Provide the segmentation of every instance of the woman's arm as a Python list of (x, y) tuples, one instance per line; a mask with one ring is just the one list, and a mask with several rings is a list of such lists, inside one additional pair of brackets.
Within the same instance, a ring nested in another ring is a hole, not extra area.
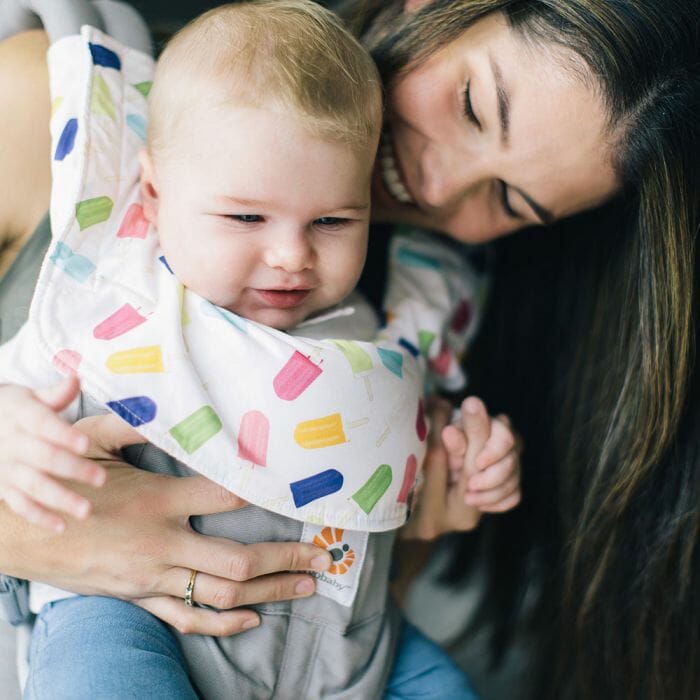
[(50, 112), (46, 58), (48, 40), (42, 31), (33, 31), (20, 34), (0, 42), (0, 92), (3, 96), (0, 109), (0, 191), (2, 195), (0, 206), (0, 277), (5, 272), (48, 209), (50, 190), (50, 140), (48, 127)]
[(196, 602), (226, 609), (269, 601), (305, 597), (315, 590), (312, 576), (279, 572), (327, 569), (331, 563), (328, 553), (305, 543), (280, 542), (243, 545), (224, 538), (207, 537), (194, 532), (189, 525), (189, 515), (224, 512), (247, 505), (240, 498), (203, 477), (180, 478), (155, 474), (130, 467), (118, 457), (121, 447), (144, 440), (124, 422), (112, 415), (85, 419), (76, 425), (91, 437), (88, 455), (107, 468), (108, 478), (102, 489), (72, 484), (93, 502), (93, 514), (86, 520), (67, 519), (68, 526), (60, 536), (29, 524), (0, 503), (0, 571), (15, 576), (43, 582), (78, 593), (112, 596), (132, 600), (185, 633), (228, 635), (247, 629), (246, 622), (258, 619), (249, 609), (219, 613), (185, 605), (183, 598), (191, 569), (198, 569)]

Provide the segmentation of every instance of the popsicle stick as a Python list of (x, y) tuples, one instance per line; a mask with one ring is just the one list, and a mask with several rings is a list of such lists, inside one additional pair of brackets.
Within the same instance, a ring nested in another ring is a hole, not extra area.
[(347, 424), (348, 429), (352, 429), (363, 426), (369, 423), (369, 419), (370, 418), (366, 417), (364, 418), (358, 419)]
[(364, 376), (363, 379), (369, 402), (373, 401), (374, 396), (373, 395), (373, 391), (371, 383), (369, 376)]
[(381, 447), (381, 445), (385, 442), (389, 435), (391, 431), (390, 427), (387, 424), (387, 426), (375, 443), (377, 448)]

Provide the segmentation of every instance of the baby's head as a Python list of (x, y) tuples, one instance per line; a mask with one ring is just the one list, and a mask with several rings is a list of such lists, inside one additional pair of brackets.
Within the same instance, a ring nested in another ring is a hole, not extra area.
[(370, 208), (370, 182), (382, 118), (380, 79), (369, 56), (330, 12), (308, 0), (273, 0), (221, 6), (199, 17), (174, 37), (159, 59), (151, 95), (147, 151), (142, 154), (142, 192), (146, 217), (156, 226), (165, 256), (178, 279), (198, 294), (238, 314), (283, 330), (340, 301), (352, 290), (364, 264)]

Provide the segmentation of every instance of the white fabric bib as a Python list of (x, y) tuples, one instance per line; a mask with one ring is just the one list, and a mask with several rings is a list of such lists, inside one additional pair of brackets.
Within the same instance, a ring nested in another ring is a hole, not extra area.
[(261, 507), (302, 521), (355, 530), (377, 531), (399, 527), (405, 521), (408, 499), (425, 452), (426, 427), (422, 397), (426, 360), (454, 388), (461, 378), (455, 358), (473, 329), (463, 322), (465, 305), (472, 303), (478, 281), (454, 250), (423, 238), (403, 238), (393, 244), (389, 324), (377, 342), (302, 339), (245, 319), (215, 306), (179, 284), (160, 252), (157, 234), (144, 219), (138, 195), (138, 150), (143, 147), (149, 87), (154, 65), (150, 57), (127, 48), (87, 26), (81, 36), (65, 38), (52, 46), (49, 55), (54, 112), (52, 122), (54, 182), (51, 213), (54, 239), (41, 273), (30, 314), (28, 338), (39, 346), (40, 360), (79, 375), (84, 390), (126, 420), (153, 443), (221, 485)]

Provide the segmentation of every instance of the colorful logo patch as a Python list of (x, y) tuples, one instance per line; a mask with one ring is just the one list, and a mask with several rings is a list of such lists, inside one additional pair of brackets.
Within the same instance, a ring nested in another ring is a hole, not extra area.
[(316, 546), (327, 549), (333, 558), (333, 563), (328, 571), (334, 575), (341, 575), (345, 574), (355, 561), (355, 554), (348, 544), (343, 541), (343, 529), (337, 528), (325, 527), (320, 534), (315, 536), (313, 542)]
[(307, 522), (304, 526), (301, 541), (311, 543), (320, 548), (326, 549), (332, 557), (332, 563), (328, 570), (314, 573), (316, 580), (316, 594), (330, 599), (344, 606), (352, 606), (357, 591), (363, 568), (369, 534), (365, 532), (312, 524)]

